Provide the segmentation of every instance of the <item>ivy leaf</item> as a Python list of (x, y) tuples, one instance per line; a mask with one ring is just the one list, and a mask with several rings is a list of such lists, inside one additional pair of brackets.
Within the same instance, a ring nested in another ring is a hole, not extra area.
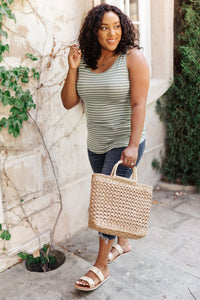
[(5, 91), (3, 94), (0, 90), (0, 100), (5, 107), (8, 103), (9, 105), (10, 97), (10, 92), (9, 91)]
[(1, 85), (2, 85), (7, 88), (10, 88), (11, 84), (11, 81), (7, 79), (3, 79), (5, 80), (2, 80)]
[(21, 68), (14, 67), (12, 71), (14, 76), (15, 76), (16, 80), (18, 80), (21, 74), (20, 69)]
[(4, 3), (0, 5), (0, 14), (3, 15), (4, 15), (9, 18), (12, 18), (12, 14), (11, 10), (7, 4), (8, 3)]
[(0, 34), (5, 37), (7, 38), (8, 36), (7, 32), (2, 29), (0, 24)]
[(49, 245), (48, 244), (44, 244), (42, 249), (45, 253), (49, 247)]
[(28, 254), (21, 252), (17, 254), (18, 256), (24, 260), (26, 260), (28, 256)]
[(15, 97), (21, 98), (22, 97), (24, 93), (21, 86), (20, 85), (16, 91), (15, 95), (17, 96)]
[(35, 110), (36, 107), (36, 103), (35, 105), (32, 99), (33, 98), (29, 98), (27, 102), (27, 108), (29, 109), (34, 108)]
[(6, 44), (3, 46), (5, 47), (4, 50), (8, 52), (9, 52), (9, 46), (10, 45)]
[(26, 53), (26, 56), (32, 60), (35, 61), (39, 59), (32, 54), (28, 53)]
[(20, 112), (18, 116), (22, 121), (27, 121), (28, 120), (28, 116), (26, 112), (24, 111), (22, 112)]
[(13, 133), (13, 128), (14, 130), (13, 126), (9, 126), (8, 128), (8, 132), (9, 134)]
[(5, 93), (2, 100), (3, 101), (1, 101), (4, 106), (7, 106), (5, 105), (9, 104), (10, 97), (5, 95)]
[(33, 75), (34, 78), (38, 80), (40, 79), (40, 75), (39, 72), (34, 72)]
[(20, 112), (20, 110), (18, 108), (14, 107), (13, 106), (10, 110), (10, 111), (12, 114), (12, 116), (18, 116)]
[(0, 235), (0, 238), (4, 240), (10, 240), (11, 236), (8, 230), (4, 230)]
[(5, 238), (6, 240), (10, 240), (11, 236), (11, 235), (8, 230), (5, 230)]
[(0, 129), (2, 129), (2, 127), (6, 127), (4, 125), (7, 119), (5, 117), (1, 119), (0, 122)]
[(0, 235), (0, 237), (3, 241), (5, 239), (5, 235), (3, 231)]
[(0, 121), (3, 121), (2, 124), (4, 128), (12, 126), (12, 119), (9, 117), (8, 119), (4, 118)]
[(3, 94), (1, 88), (0, 90), (0, 102), (2, 102), (3, 98)]
[(14, 137), (16, 138), (16, 137), (20, 135), (20, 131), (18, 127), (16, 127), (12, 130), (14, 131), (12, 132)]
[(0, 79), (5, 79), (6, 68), (2, 66), (0, 68)]
[(16, 91), (18, 86), (17, 83), (17, 81), (12, 81), (10, 87), (13, 91)]
[(5, 51), (9, 52), (9, 45), (7, 44), (3, 45), (5, 44), (2, 44), (1, 40), (0, 43), (0, 52), (3, 53)]
[(20, 109), (24, 107), (24, 101), (20, 100), (22, 99), (16, 98), (15, 97), (14, 106), (19, 109)]
[(4, 93), (4, 96), (10, 97), (10, 93), (7, 89)]
[(7, 6), (7, 2), (6, 4), (5, 2), (1, 4), (0, 7), (0, 15), (4, 16), (2, 15), (4, 15), (9, 18), (14, 20), (16, 23), (16, 19), (15, 16), (12, 12), (8, 5)]
[(22, 77), (21, 80), (21, 82), (26, 83), (30, 82), (29, 81), (29, 78), (27, 77)]

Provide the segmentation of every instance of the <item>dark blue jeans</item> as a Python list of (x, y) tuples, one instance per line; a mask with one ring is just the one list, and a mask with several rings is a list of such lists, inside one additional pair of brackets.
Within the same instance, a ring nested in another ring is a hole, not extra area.
[[(90, 163), (93, 171), (95, 173), (100, 173), (108, 175), (110, 175), (114, 165), (120, 160), (121, 154), (124, 149), (126, 149), (126, 147), (121, 147), (119, 148), (115, 148), (105, 153), (101, 154), (97, 154), (88, 150), (88, 154)], [(117, 175), (120, 176), (128, 178), (132, 175), (133, 170), (120, 164), (117, 170)], [(137, 166), (143, 154), (145, 147), (145, 141), (143, 141), (139, 146), (138, 152), (138, 156), (137, 160), (136, 165)], [(98, 233), (102, 238), (109, 239), (115, 239), (115, 236), (102, 233)]]

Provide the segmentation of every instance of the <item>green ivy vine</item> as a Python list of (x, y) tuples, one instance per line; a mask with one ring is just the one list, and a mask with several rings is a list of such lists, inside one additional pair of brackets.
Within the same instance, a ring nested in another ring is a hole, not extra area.
[[(0, 223), (0, 239), (5, 240), (3, 241), (7, 241), (11, 239), (11, 236), (8, 230), (4, 229), (3, 231), (2, 226)], [(4, 245), (3, 249), (5, 252), (6, 249)]]
[[(8, 128), (8, 133), (13, 135), (15, 138), (20, 135), (20, 131), (22, 127), (23, 122), (28, 120), (28, 113), (31, 108), (36, 108), (36, 105), (33, 100), (32, 95), (29, 89), (25, 90), (23, 85), (29, 83), (30, 78), (32, 77), (37, 80), (39, 80), (40, 76), (39, 72), (34, 68), (30, 68), (22, 66), (17, 67), (8, 70), (5, 66), (0, 66), (0, 102), (4, 106), (11, 106), (10, 110), (10, 114), (7, 118), (3, 117), (0, 121), (0, 131), (4, 128)], [(12, 12), (10, 6), (15, 0), (0, 0), (0, 36), (7, 39), (8, 35), (6, 31), (2, 29), (2, 23), (4, 18), (8, 18), (13, 20), (16, 22), (15, 16)], [(3, 55), (5, 52), (9, 52), (9, 44), (3, 44), (2, 40), (0, 40), (0, 64), (3, 60)], [(30, 60), (36, 61), (38, 58), (29, 53), (27, 53), (26, 57), (32, 59)]]
[[(10, 113), (8, 117), (3, 117), (0, 121), (0, 131), (4, 128), (8, 128), (8, 133), (13, 135), (15, 138), (20, 135), (20, 131), (22, 127), (23, 122), (28, 120), (28, 113), (31, 108), (36, 108), (36, 105), (33, 100), (32, 95), (29, 89), (25, 89), (24, 85), (29, 83), (30, 78), (35, 78), (33, 79), (39, 80), (40, 76), (39, 72), (34, 68), (30, 68), (22, 66), (16, 67), (12, 69), (8, 69), (4, 66), (0, 64), (0, 105), (6, 106), (9, 105), (10, 107)], [(0, 0), (0, 63), (4, 62), (3, 56), (5, 52), (9, 53), (9, 44), (2, 42), (8, 38), (8, 34), (2, 27), (4, 18), (8, 18), (13, 20), (16, 22), (15, 16), (10, 7), (13, 4), (14, 0)], [(11, 236), (8, 229), (2, 229), (2, 225), (0, 223), (0, 239), (5, 242), (11, 239)], [(27, 53), (25, 56), (33, 61), (39, 60), (33, 54)], [(6, 250), (5, 245), (3, 250)]]

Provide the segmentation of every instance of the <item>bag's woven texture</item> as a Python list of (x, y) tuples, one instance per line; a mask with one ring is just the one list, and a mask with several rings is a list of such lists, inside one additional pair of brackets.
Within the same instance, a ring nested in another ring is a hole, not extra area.
[[(130, 179), (115, 175), (116, 171), (114, 175), (106, 175), (97, 173), (92, 175), (90, 200), (89, 215), (89, 221), (88, 223), (89, 227), (98, 231), (108, 234), (116, 235), (122, 237), (137, 239), (144, 237), (146, 234), (147, 230), (152, 198), (152, 187), (150, 186), (137, 183), (137, 180)], [(113, 167), (116, 169), (120, 162), (119, 162)]]

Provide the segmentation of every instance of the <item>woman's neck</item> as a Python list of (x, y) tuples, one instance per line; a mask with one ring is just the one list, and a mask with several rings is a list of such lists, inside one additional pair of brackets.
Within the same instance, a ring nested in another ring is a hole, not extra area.
[(105, 59), (115, 56), (115, 52), (114, 51), (110, 51), (105, 49), (101, 49), (101, 54), (99, 59)]

